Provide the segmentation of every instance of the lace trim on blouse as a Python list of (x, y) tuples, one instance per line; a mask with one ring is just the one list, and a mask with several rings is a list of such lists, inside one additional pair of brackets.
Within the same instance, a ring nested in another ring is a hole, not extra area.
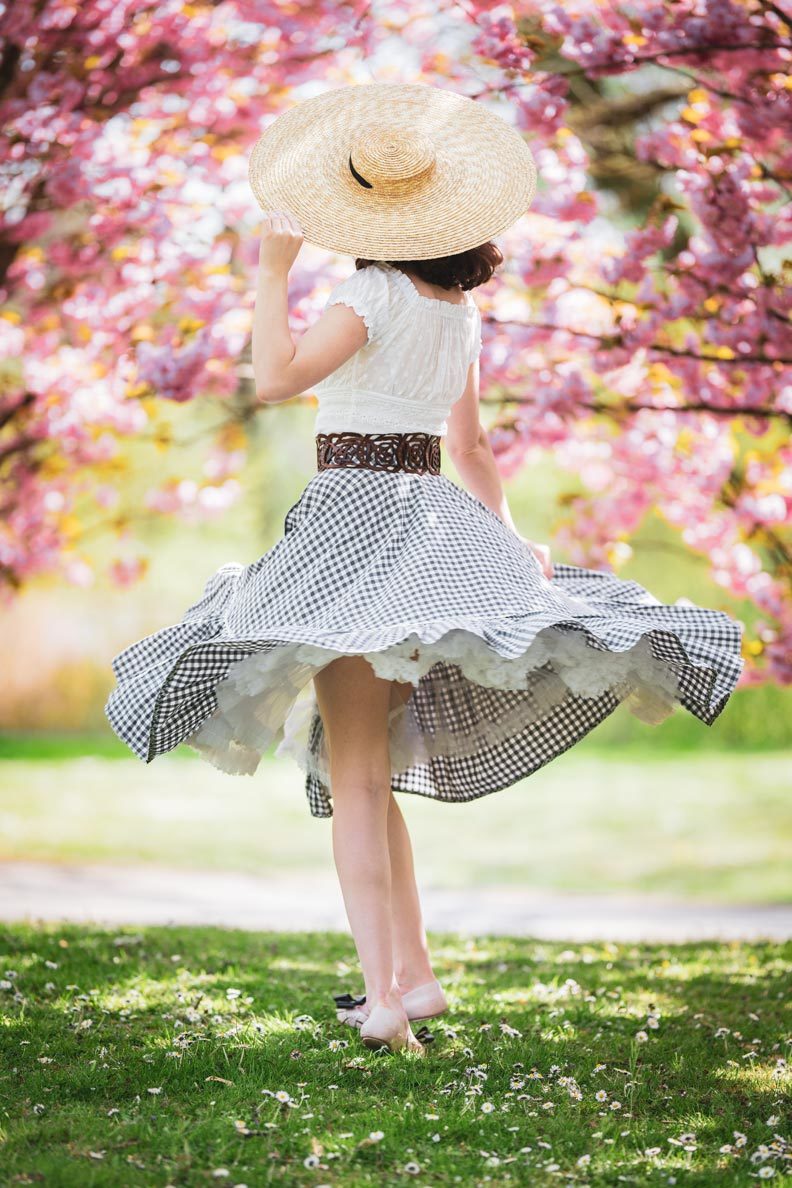
[(420, 293), (408, 276), (403, 271), (381, 261), (377, 266), (382, 268), (389, 272), (403, 291), (410, 295), (412, 299), (425, 304), (444, 316), (461, 317), (467, 317), (471, 312), (475, 312), (477, 307), (471, 293), (467, 289), (463, 291), (464, 302), (460, 303), (454, 303), (438, 298), (432, 298)]

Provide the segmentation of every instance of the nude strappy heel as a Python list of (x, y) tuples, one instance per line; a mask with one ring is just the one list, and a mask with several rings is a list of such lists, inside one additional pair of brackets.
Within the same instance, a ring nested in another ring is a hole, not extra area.
[[(402, 994), (402, 1002), (410, 1022), (436, 1018), (448, 1011), (448, 1003), (438, 979), (431, 981)], [(359, 1028), (368, 1016), (368, 1012), (365, 1008), (366, 996), (355, 997), (348, 993), (334, 996), (338, 1021)], [(435, 1010), (431, 1009), (430, 1002), (434, 998)], [(439, 1000), (443, 1004), (437, 1010)]]
[[(434, 979), (430, 982), (422, 985), (402, 995), (402, 1001), (410, 1021), (419, 1020), (435, 1019), (448, 1011), (448, 1004), (445, 994), (438, 980)], [(431, 1009), (430, 1000), (435, 998), (435, 1010)], [(438, 1009), (437, 1005), (438, 1000), (441, 1004)]]
[(372, 1050), (380, 1050), (387, 1049), (394, 1053), (406, 1049), (421, 1055), (425, 1054), (425, 1047), (415, 1036), (408, 1020), (403, 1019), (395, 1011), (381, 1003), (377, 1003), (361, 1026), (360, 1032), (363, 1045)]

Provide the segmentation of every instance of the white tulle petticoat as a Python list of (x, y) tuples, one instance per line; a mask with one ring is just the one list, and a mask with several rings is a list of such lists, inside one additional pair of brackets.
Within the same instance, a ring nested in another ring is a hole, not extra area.
[[(471, 683), (497, 689), (530, 689), (530, 703), (522, 702), (493, 720), (477, 719), (468, 732), (445, 728), (428, 735), (417, 728), (408, 702), (389, 712), (391, 768), (394, 774), (437, 755), (468, 756), (478, 751), (482, 744), (505, 740), (518, 728), (540, 718), (571, 694), (589, 699), (609, 690), (641, 720), (656, 726), (673, 712), (679, 692), (677, 675), (652, 655), (646, 636), (625, 652), (594, 652), (580, 634), (568, 634), (549, 626), (518, 659), (506, 659), (493, 652), (481, 638), (463, 630), (450, 631), (437, 643), (423, 646), (416, 634), (382, 652), (363, 653), (379, 678), (416, 682), (436, 663), (454, 661)], [(293, 758), (304, 772), (313, 774), (329, 785), (326, 748), (316, 756), (309, 749), (310, 726), (318, 710), (312, 679), (314, 673), (344, 652), (297, 644), (254, 655), (236, 664), (218, 690), (218, 711), (186, 742), (217, 768), (231, 774), (254, 774), (265, 751), (280, 738), (275, 754)], [(408, 659), (418, 650), (419, 660)]]

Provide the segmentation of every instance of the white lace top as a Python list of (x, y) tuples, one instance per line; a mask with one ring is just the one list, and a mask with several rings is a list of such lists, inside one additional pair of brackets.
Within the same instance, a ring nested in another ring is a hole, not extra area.
[(420, 431), (445, 436), (451, 405), (463, 395), (469, 366), (481, 351), (481, 314), (469, 290), (464, 292), (464, 305), (424, 296), (402, 271), (381, 261), (356, 271), (333, 287), (324, 308), (339, 302), (350, 306), (365, 320), (369, 341), (325, 379), (313, 386), (319, 403), (314, 432), (401, 432)]

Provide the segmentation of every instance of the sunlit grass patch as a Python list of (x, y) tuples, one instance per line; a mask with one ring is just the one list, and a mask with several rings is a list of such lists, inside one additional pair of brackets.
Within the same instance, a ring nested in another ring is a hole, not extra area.
[(157, 928), (143, 930), (20, 925), (4, 929), (0, 964), (3, 1182), (71, 1185), (345, 1185), (608, 1184), (739, 1184), (780, 1177), (789, 1166), (789, 998), (792, 946), (552, 944), (502, 938), (434, 937), (438, 973), (447, 987), (452, 1010), (432, 1026), (436, 1037), (424, 1058), (375, 1056), (335, 1019), (331, 993), (360, 986), (352, 943), (342, 934), (262, 934), (216, 929)]

